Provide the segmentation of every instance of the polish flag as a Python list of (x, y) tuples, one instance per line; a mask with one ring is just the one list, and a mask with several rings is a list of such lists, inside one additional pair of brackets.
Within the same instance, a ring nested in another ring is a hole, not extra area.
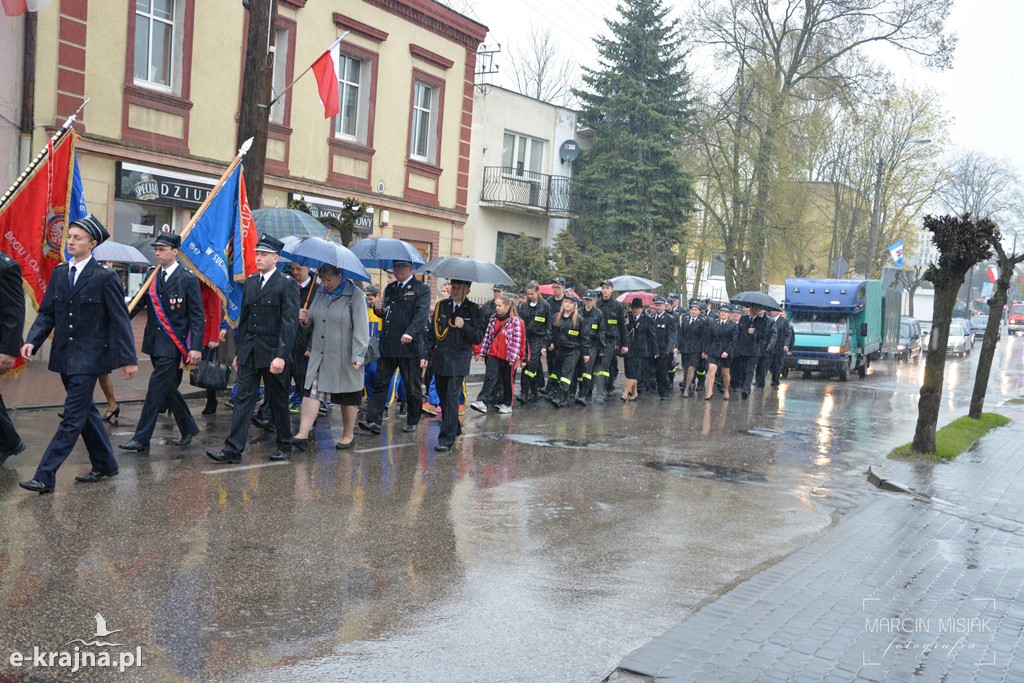
[(51, 0), (2, 0), (3, 9), (7, 16), (19, 16), (29, 11), (33, 12), (48, 8), (51, 4)]
[(331, 118), (340, 112), (337, 65), (340, 61), (340, 54), (339, 47), (344, 35), (334, 42), (331, 47), (315, 60), (311, 67), (317, 80), (319, 95), (324, 107), (324, 118)]

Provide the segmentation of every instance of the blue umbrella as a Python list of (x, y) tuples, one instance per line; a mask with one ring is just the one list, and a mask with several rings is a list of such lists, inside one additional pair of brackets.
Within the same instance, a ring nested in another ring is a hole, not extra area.
[(371, 278), (356, 255), (349, 249), (339, 244), (317, 237), (308, 237), (288, 236), (283, 241), (285, 245), (281, 255), (295, 262), (313, 268), (318, 268), (325, 263), (338, 267), (346, 278), (367, 282), (371, 282)]
[(376, 237), (362, 239), (352, 244), (351, 250), (359, 259), (364, 266), (388, 270), (393, 270), (394, 261), (408, 261), (412, 263), (414, 268), (425, 264), (421, 253), (412, 245), (399, 239)]

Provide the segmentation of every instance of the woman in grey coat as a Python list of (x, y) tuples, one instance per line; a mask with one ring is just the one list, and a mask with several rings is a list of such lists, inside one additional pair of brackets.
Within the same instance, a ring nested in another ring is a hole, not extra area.
[(299, 428), (293, 439), (294, 445), (302, 449), (308, 444), (310, 432), (318, 414), (321, 397), (341, 406), (343, 422), (343, 435), (335, 447), (343, 451), (352, 448), (354, 443), (354, 428), (363, 390), (363, 364), (369, 343), (369, 329), (366, 296), (351, 282), (344, 279), (340, 271), (335, 266), (323, 265), (318, 272), (322, 285), (316, 290), (311, 307), (300, 311), (300, 324), (310, 328), (309, 360), (304, 389)]

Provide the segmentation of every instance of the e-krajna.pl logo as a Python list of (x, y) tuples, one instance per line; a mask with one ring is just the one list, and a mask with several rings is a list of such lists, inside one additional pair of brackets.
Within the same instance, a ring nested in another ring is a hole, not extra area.
[(109, 650), (100, 648), (123, 648), (123, 644), (104, 639), (123, 631), (119, 629), (109, 630), (103, 615), (96, 613), (96, 629), (91, 640), (77, 638), (65, 643), (60, 650), (52, 651), (42, 649), (35, 645), (30, 653), (17, 651), (10, 654), (9, 661), (10, 665), (17, 668), (28, 666), (46, 668), (66, 668), (73, 674), (84, 668), (112, 668), (122, 672), (129, 668), (142, 666), (142, 649), (139, 645), (133, 650)]

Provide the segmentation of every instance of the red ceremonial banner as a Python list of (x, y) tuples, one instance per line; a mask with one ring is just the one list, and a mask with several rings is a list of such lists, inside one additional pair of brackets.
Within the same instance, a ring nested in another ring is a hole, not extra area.
[(74, 149), (79, 136), (72, 130), (55, 143), (42, 162), (25, 178), (0, 210), (0, 248), (21, 265), (24, 285), (35, 309), (42, 300), (52, 272), (63, 260), (62, 251), (74, 169)]

